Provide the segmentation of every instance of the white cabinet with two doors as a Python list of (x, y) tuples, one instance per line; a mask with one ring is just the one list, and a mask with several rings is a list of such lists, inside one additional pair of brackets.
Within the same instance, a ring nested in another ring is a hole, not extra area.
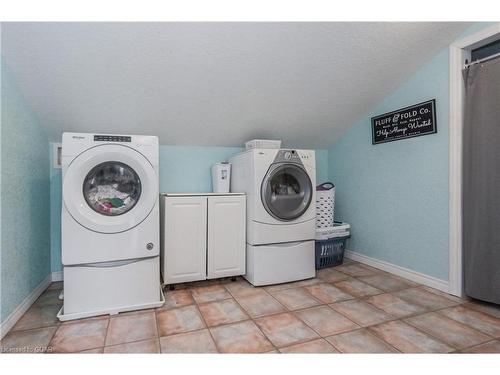
[(237, 193), (227, 194), (165, 194), (161, 196), (162, 217), (161, 234), (162, 241), (161, 258), (161, 269), (164, 284), (173, 284), (192, 281), (236, 276), (245, 274), (246, 228), (246, 195)]

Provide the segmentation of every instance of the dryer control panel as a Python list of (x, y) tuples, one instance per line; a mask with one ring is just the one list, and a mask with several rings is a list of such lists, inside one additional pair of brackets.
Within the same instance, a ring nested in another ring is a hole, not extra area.
[(300, 157), (296, 150), (279, 150), (279, 151), (275, 158), (274, 163), (279, 162), (290, 162), (302, 164), (301, 163)]

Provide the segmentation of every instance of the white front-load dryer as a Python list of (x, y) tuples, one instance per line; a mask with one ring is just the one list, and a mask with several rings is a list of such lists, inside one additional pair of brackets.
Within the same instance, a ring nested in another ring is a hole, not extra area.
[(153, 136), (105, 135), (78, 133), (64, 133), (62, 148), (62, 192), (63, 198), (61, 227), (62, 231), (62, 258), (64, 278), (64, 303), (61, 320), (153, 307), (161, 304), (159, 269), (159, 179), (158, 173), (159, 157), (158, 138)]
[(315, 154), (313, 150), (273, 149), (251, 149), (234, 156), (230, 160), (232, 167), (231, 192), (245, 192), (247, 196), (247, 267), (246, 278), (254, 285), (262, 285), (280, 283), (315, 277), (314, 257), (315, 220), (316, 216), (315, 197), (316, 170), (315, 165)]

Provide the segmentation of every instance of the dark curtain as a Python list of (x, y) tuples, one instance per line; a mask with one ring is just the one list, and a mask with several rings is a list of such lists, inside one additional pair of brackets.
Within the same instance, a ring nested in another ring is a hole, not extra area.
[(465, 85), (465, 103), (463, 145), (463, 253), (465, 294), (471, 297), (500, 304), (500, 114), (500, 57), (486, 62), (475, 64), (463, 70)]

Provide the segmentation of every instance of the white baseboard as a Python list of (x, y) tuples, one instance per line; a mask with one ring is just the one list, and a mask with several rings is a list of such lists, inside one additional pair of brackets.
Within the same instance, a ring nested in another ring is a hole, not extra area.
[(63, 281), (63, 271), (55, 271), (57, 272), (52, 272), (51, 276), (51, 280), (52, 282), (56, 282)]
[(399, 266), (364, 255), (350, 250), (346, 250), (345, 255), (348, 258), (368, 265), (381, 270), (404, 278), (414, 282), (440, 290), (449, 294), (449, 281), (443, 280)]
[(26, 312), (36, 300), (46, 289), (50, 284), (52, 280), (52, 276), (50, 273), (16, 308), (7, 318), (5, 321), (0, 324), (0, 339), (2, 339)]

